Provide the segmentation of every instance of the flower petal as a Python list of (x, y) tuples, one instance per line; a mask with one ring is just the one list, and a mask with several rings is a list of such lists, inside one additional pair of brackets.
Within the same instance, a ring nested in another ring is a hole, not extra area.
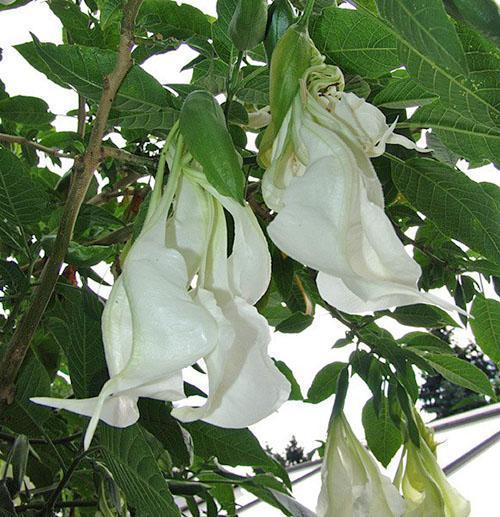
[(235, 298), (214, 312), (221, 330), (218, 345), (205, 359), (209, 378), (209, 396), (205, 405), (198, 408), (185, 407), (174, 409), (173, 415), (183, 421), (201, 419), (215, 425), (230, 428), (242, 428), (254, 424), (277, 410), (289, 398), (290, 384), (276, 367), (266, 352), (270, 339), (269, 327), (265, 318), (260, 315), (254, 307), (241, 298)]

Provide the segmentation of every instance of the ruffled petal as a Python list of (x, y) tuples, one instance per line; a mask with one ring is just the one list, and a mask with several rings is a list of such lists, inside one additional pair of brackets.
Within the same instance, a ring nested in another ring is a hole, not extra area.
[(198, 408), (185, 407), (174, 409), (173, 415), (183, 421), (201, 419), (215, 425), (228, 428), (242, 428), (253, 424), (268, 416), (279, 408), (289, 398), (290, 384), (276, 367), (266, 351), (270, 340), (269, 327), (265, 318), (260, 315), (254, 307), (241, 298), (236, 298), (224, 305), (221, 310), (217, 308), (214, 314), (219, 323), (220, 332), (218, 346), (205, 358), (209, 379), (209, 396), (205, 405)]

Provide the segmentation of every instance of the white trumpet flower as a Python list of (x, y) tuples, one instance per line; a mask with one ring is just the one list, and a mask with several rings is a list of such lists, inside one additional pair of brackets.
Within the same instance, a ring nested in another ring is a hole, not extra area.
[(216, 322), (204, 305), (208, 305), (205, 295), (203, 305), (189, 288), (189, 277), (185, 259), (180, 250), (166, 247), (165, 240), (167, 225), (179, 223), (175, 220), (167, 222), (173, 192), (177, 180), (173, 178), (162, 196), (161, 174), (142, 231), (128, 252), (121, 275), (115, 283), (103, 313), (102, 322), (103, 340), (107, 365), (110, 378), (102, 388), (98, 397), (80, 400), (39, 397), (33, 398), (33, 402), (56, 408), (61, 408), (91, 417), (84, 441), (85, 449), (89, 446), (99, 419), (113, 426), (126, 427), (137, 421), (139, 417), (137, 402), (140, 396), (172, 401), (184, 398), (182, 378), (182, 369), (191, 365), (210, 352), (215, 345), (218, 332)]
[[(256, 423), (278, 409), (289, 398), (290, 384), (276, 367), (267, 352), (270, 336), (270, 329), (264, 317), (259, 314), (253, 305), (264, 293), (270, 281), (270, 256), (265, 238), (252, 211), (249, 206), (242, 206), (230, 198), (222, 196), (209, 185), (201, 175), (191, 170), (191, 175), (200, 182), (212, 204), (212, 228), (209, 247), (201, 265), (197, 285), (201, 292), (212, 292), (218, 305), (209, 304), (207, 308), (218, 322), (219, 336), (216, 347), (205, 357), (209, 382), (209, 397), (202, 407), (185, 406), (173, 409), (172, 415), (183, 421), (191, 421), (200, 419), (221, 427), (240, 428)], [(234, 222), (234, 238), (231, 255), (227, 257), (227, 238), (226, 223), (223, 207), (231, 214)]]
[(271, 163), (263, 178), (263, 193), (266, 204), (278, 214), (268, 227), (269, 236), (282, 251), (296, 260), (319, 271), (317, 282), (320, 294), (328, 303), (344, 312), (355, 314), (417, 303), (431, 303), (452, 311), (458, 308), (428, 293), (419, 292), (417, 286), (421, 271), (420, 267), (406, 252), (385, 212), (382, 187), (369, 158), (383, 154), (386, 143), (394, 143), (415, 149), (415, 144), (406, 138), (393, 133), (394, 125), (388, 126), (382, 112), (354, 94), (343, 92), (343, 76), (338, 68), (322, 64), (309, 69), (274, 142)]
[(331, 420), (321, 472), (322, 484), (317, 506), (317, 517), (399, 517), (403, 515), (406, 508), (406, 504), (396, 488), (387, 477), (382, 474), (376, 462), (369, 452), (365, 449), (354, 434), (344, 415), (340, 413)]
[(442, 517), (469, 517), (471, 510), (470, 503), (457, 492), (448, 481), (445, 474), (439, 466), (435, 456), (423, 438), (418, 447), (410, 441), (406, 444), (404, 453), (400, 466), (401, 471), (406, 455), (406, 463), (402, 477), (396, 483), (401, 486), (403, 495), (408, 503), (408, 508), (404, 515), (406, 517), (425, 517), (429, 516)]

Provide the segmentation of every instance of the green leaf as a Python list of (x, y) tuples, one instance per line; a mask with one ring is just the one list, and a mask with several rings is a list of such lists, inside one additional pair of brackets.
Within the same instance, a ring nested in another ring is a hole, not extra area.
[(484, 394), (491, 397), (495, 396), (493, 389), (488, 378), (483, 371), (472, 364), (456, 357), (447, 355), (428, 354), (424, 357), (438, 373), (451, 382), (469, 389), (478, 393)]
[(163, 39), (172, 38), (185, 41), (194, 36), (199, 36), (208, 39), (211, 35), (211, 27), (208, 17), (200, 10), (190, 5), (184, 4), (179, 5), (174, 0), (145, 0), (142, 5), (137, 18), (137, 25), (143, 27), (149, 32), (162, 35)]
[(481, 295), (477, 295), (472, 306), (470, 324), (478, 344), (484, 352), (496, 363), (500, 363), (500, 302), (493, 299), (487, 299)]
[(31, 226), (39, 222), (46, 209), (48, 197), (45, 191), (31, 179), (23, 162), (12, 153), (0, 147), (0, 238), (5, 241), (21, 248), (28, 240), (27, 234)]
[(415, 209), (421, 212), (433, 222), (446, 236), (459, 240), (495, 263), (500, 263), (500, 226), (498, 222), (498, 207), (494, 199), (485, 192), (481, 185), (469, 179), (466, 175), (439, 162), (425, 158), (414, 158), (404, 162), (392, 155), (388, 155), (392, 162), (392, 178), (398, 189), (408, 200)]
[[(66, 88), (74, 88), (85, 97), (98, 101), (102, 92), (103, 78), (113, 70), (116, 60), (116, 53), (111, 51), (75, 45), (61, 45), (57, 46), (51, 43), (41, 43), (35, 37), (33, 42), (25, 43), (15, 47), (29, 63), (57, 84)], [(118, 92), (113, 106), (115, 110), (145, 114), (156, 113), (165, 109), (175, 107), (172, 96), (156, 79), (135, 64), (129, 71)]]
[(46, 408), (31, 402), (29, 398), (37, 396), (48, 396), (50, 392), (50, 381), (49, 376), (42, 364), (33, 353), (29, 353), (25, 359), (16, 383), (16, 390), (14, 402), (7, 407), (2, 415), (2, 424), (17, 433), (21, 433), (31, 437), (36, 437), (41, 435), (40, 428), (51, 415), (51, 411)]
[(276, 360), (274, 362), (279, 371), (285, 376), (290, 383), (291, 387), (290, 395), (289, 396), (289, 400), (303, 400), (303, 397), (300, 386), (295, 377), (292, 371), (285, 362)]
[(463, 20), (498, 44), (500, 44), (500, 15), (498, 3), (494, 0), (476, 0), (472, 3), (468, 0), (445, 0), (445, 4), (452, 14)]
[(29, 280), (19, 267), (17, 263), (12, 260), (0, 260), (0, 289), (7, 295), (13, 295), (24, 292), (29, 286)]
[(337, 382), (341, 371), (348, 365), (343, 362), (333, 362), (322, 368), (316, 375), (307, 393), (307, 397), (306, 402), (316, 404), (325, 400), (333, 394), (334, 394), (337, 386)]
[(0, 101), (0, 118), (19, 123), (28, 126), (32, 126), (43, 125), (51, 122), (56, 117), (49, 111), (49, 107), (45, 101), (39, 98), (19, 95), (20, 96), (8, 97)]
[(441, 309), (430, 305), (420, 304), (415, 304), (396, 308), (393, 312), (387, 315), (406, 326), (433, 328), (441, 328), (447, 326), (457, 327), (458, 326), (457, 322)]
[(324, 10), (322, 15), (316, 19), (311, 28), (311, 35), (319, 50), (328, 57), (330, 62), (338, 66), (344, 71), (360, 75), (366, 78), (377, 78), (400, 66), (401, 62), (397, 52), (396, 38), (371, 17), (359, 11), (331, 7)]
[(109, 123), (114, 126), (119, 126), (125, 129), (150, 131), (161, 130), (165, 135), (178, 119), (179, 115), (179, 111), (174, 108), (166, 108), (158, 111), (154, 111), (143, 113), (128, 112), (112, 113), (109, 119)]
[(92, 47), (99, 47), (103, 45), (104, 41), (103, 35), (98, 25), (90, 28), (90, 20), (88, 16), (83, 13), (77, 5), (70, 0), (51, 0), (49, 6), (51, 10), (60, 20), (67, 34), (69, 42), (76, 44)]
[(281, 322), (276, 326), (275, 330), (284, 333), (299, 333), (301, 332), (311, 325), (314, 319), (313, 316), (300, 312), (296, 312)]
[(386, 398), (382, 397), (380, 404), (380, 411), (376, 411), (373, 399), (368, 400), (363, 409), (362, 414), (362, 421), (368, 446), (378, 460), (386, 467), (400, 447), (403, 441), (401, 431), (395, 426), (389, 413), (388, 402)]
[(77, 398), (86, 398), (98, 395), (101, 387), (108, 377), (101, 335), (101, 325), (102, 305), (95, 294), (85, 289), (73, 289), (68, 287), (62, 290), (63, 299), (56, 306), (49, 320), (49, 329), (67, 357), (73, 392)]
[(99, 438), (100, 444), (103, 448), (104, 463), (112, 474), (114, 479), (123, 491), (129, 504), (136, 510), (135, 515), (142, 517), (161, 516), (181, 516), (180, 512), (171, 494), (167, 484), (157, 464), (156, 455), (152, 448), (151, 443), (142, 427), (137, 424), (124, 429), (117, 429), (101, 424), (99, 432)]
[(211, 94), (205, 91), (196, 91), (189, 94), (185, 101), (181, 110), (180, 121), (180, 130), (185, 139), (187, 147), (195, 159), (200, 163), (209, 182), (223, 195), (232, 197), (243, 204), (245, 179), (240, 164), (240, 158), (235, 148), (227, 128), (223, 112), (219, 104)]
[(244, 466), (261, 467), (276, 474), (288, 483), (288, 477), (285, 470), (263, 450), (257, 439), (249, 429), (230, 429), (218, 427), (201, 421), (191, 422), (183, 425), (192, 436), (195, 455), (208, 459), (215, 456), (221, 464), (232, 466)]
[[(443, 8), (442, 0), (427, 0), (424, 9), (420, 0), (377, 0), (381, 17), (385, 19), (383, 25), (386, 29), (391, 30), (398, 40), (398, 49), (401, 60), (411, 76), (423, 86), (439, 96), (446, 107), (471, 120), (492, 127), (497, 127), (500, 111), (497, 105), (498, 96), (497, 83), (498, 79), (493, 72), (498, 69), (498, 59), (494, 56), (487, 56), (481, 53), (473, 57), (474, 61), (473, 66), (465, 58), (464, 48), (461, 43), (454, 26)], [(490, 64), (492, 60), (496, 60), (497, 64), (493, 70)], [(470, 48), (472, 57), (475, 49)]]
[[(396, 78), (390, 80), (388, 84), (374, 97), (373, 104), (381, 107), (398, 109), (425, 105), (431, 103), (436, 99), (436, 95), (431, 93), (413, 80), (409, 78), (400, 79)], [(409, 121), (414, 121), (413, 118)]]
[(192, 464), (193, 456), (193, 446), (190, 434), (170, 414), (167, 405), (160, 401), (142, 398), (138, 404), (141, 417), (140, 424), (149, 432), (159, 440), (172, 457), (174, 465), (188, 467)]

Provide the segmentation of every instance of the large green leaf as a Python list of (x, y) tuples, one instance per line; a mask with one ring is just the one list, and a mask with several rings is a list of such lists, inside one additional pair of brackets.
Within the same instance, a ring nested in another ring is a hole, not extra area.
[[(500, 89), (498, 87), (498, 55), (494, 52), (485, 53), (473, 48), (468, 49), (468, 62), (464, 62), (464, 52), (460, 50), (460, 42), (453, 25), (444, 12), (441, 0), (433, 0), (422, 10), (419, 0), (376, 0), (382, 17), (380, 19), (374, 10), (363, 2), (357, 2), (358, 7), (366, 14), (371, 16), (383, 29), (391, 31), (398, 41), (399, 54), (411, 76), (432, 93), (439, 95), (443, 104), (457, 114), (488, 127), (498, 127)], [(491, 68), (492, 61), (497, 61), (495, 67)]]
[(108, 377), (101, 335), (101, 323), (102, 305), (94, 293), (83, 289), (72, 289), (68, 287), (63, 290), (63, 299), (59, 301), (49, 320), (49, 329), (67, 357), (69, 372), (74, 393), (77, 398), (86, 398), (98, 395), (101, 387)]
[(234, 467), (242, 465), (256, 467), (261, 467), (271, 472), (275, 473), (280, 477), (287, 479), (286, 471), (264, 451), (256, 438), (250, 430), (246, 429), (230, 429), (218, 427), (201, 421), (197, 421), (183, 425), (189, 432), (193, 439), (194, 447), (194, 451), (196, 455), (204, 458), (217, 457), (220, 463)]
[(470, 321), (471, 327), (478, 344), (484, 352), (495, 362), (500, 363), (500, 304), (497, 300), (484, 298), (485, 296), (477, 295), (473, 303), (471, 313), (473, 317)]
[[(45, 74), (48, 78), (61, 86), (75, 89), (85, 97), (98, 101), (102, 92), (103, 78), (113, 70), (116, 60), (116, 52), (94, 48), (75, 45), (61, 45), (57, 46), (51, 43), (42, 43), (35, 39), (34, 41), (16, 46), (16, 48), (27, 61), (39, 71)], [(171, 94), (152, 76), (136, 65), (132, 67), (120, 88), (113, 105), (114, 109), (121, 111), (130, 111), (141, 114), (161, 111), (174, 106)]]
[(176, 517), (181, 515), (174, 501), (167, 484), (157, 464), (156, 455), (148, 438), (147, 433), (139, 424), (123, 429), (118, 429), (103, 425), (100, 426), (99, 437), (100, 444), (103, 448), (103, 453), (105, 465), (111, 472), (114, 479), (123, 491), (129, 504), (136, 510), (135, 515), (143, 517), (160, 516)]
[(30, 227), (38, 222), (42, 217), (46, 208), (48, 198), (46, 193), (41, 186), (32, 180), (23, 162), (12, 153), (0, 147), (0, 239), (21, 248), (26, 244)]
[(469, 389), (473, 391), (493, 397), (494, 393), (493, 389), (488, 378), (484, 372), (472, 364), (457, 357), (448, 355), (428, 354), (424, 356), (433, 368), (445, 378), (451, 382)]
[(396, 39), (390, 31), (386, 30), (375, 20), (362, 12), (333, 7), (325, 9), (312, 26), (311, 35), (319, 50), (328, 57), (333, 64), (337, 65), (343, 70), (369, 78), (376, 78), (400, 66), (400, 59), (397, 52), (397, 44)]
[(384, 396), (380, 402), (380, 408), (377, 413), (373, 399), (368, 400), (363, 409), (362, 414), (362, 421), (368, 446), (378, 460), (386, 467), (402, 444), (402, 436), (401, 432), (395, 425), (390, 415), (388, 401)]
[(181, 40), (186, 40), (195, 35), (203, 37), (208, 39), (211, 35), (211, 27), (208, 18), (204, 13), (192, 6), (187, 4), (179, 4), (173, 0), (145, 0), (142, 5), (137, 18), (137, 25), (142, 26), (149, 32), (160, 34), (165, 38), (175, 38)]
[(394, 156), (388, 155), (392, 162), (392, 174), (393, 180), (399, 191), (405, 196), (415, 209), (427, 216), (446, 236), (459, 240), (495, 263), (500, 263), (500, 221), (497, 203), (479, 184), (471, 180), (464, 174), (440, 162), (425, 158), (413, 158), (405, 162)]
[(30, 126), (34, 126), (46, 124), (50, 122), (54, 119), (54, 115), (49, 112), (49, 107), (45, 101), (39, 98), (19, 95), (20, 96), (8, 97), (0, 101), (0, 118)]

